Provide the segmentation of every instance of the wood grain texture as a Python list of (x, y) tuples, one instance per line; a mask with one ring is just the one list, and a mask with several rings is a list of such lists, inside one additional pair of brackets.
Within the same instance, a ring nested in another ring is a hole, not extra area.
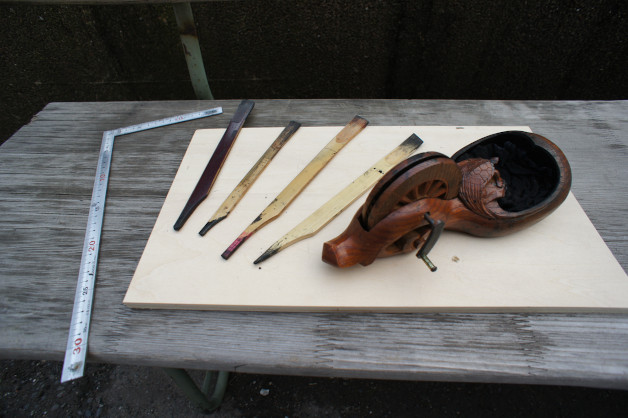
[[(250, 263), (282, 231), (305, 217), (344, 187), (339, 180), (354, 178), (389, 150), (390, 144), (417, 131), (423, 137), (425, 148), (439, 150), (441, 157), (429, 159), (400, 174), (386, 190), (395, 189), (405, 195), (441, 196), (440, 187), (414, 190), (413, 183), (421, 177), (431, 182), (435, 176), (446, 178), (461, 174), (454, 159), (445, 157), (476, 139), (512, 127), (381, 126), (369, 126), (317, 176), (283, 216), (257, 233), (255, 241), (240, 250), (233, 262), (222, 262), (217, 256), (249, 220), (255, 217), (320, 150), (340, 128), (332, 127), (302, 127), (274, 163), (251, 189), (238, 209), (209, 239), (201, 239), (196, 232), (204, 224), (204, 217), (190, 220), (190, 228), (175, 233), (170, 227), (186, 200), (208, 156), (223, 133), (220, 129), (199, 130), (195, 132), (156, 221), (123, 302), (133, 308), (310, 312), (348, 311), (371, 312), (537, 312), (628, 311), (628, 277), (613, 257), (572, 195), (549, 220), (510, 237), (480, 239), (462, 234), (444, 234), (433, 254), (440, 267), (436, 274), (423, 274), (413, 257), (390, 258), (374, 264), (367, 269), (357, 268), (341, 271), (321, 263), (321, 249), (325, 241), (343, 230), (364, 200), (354, 202), (350, 210), (338, 215), (317, 237), (292, 248), (288, 256), (271, 259), (261, 270)], [(214, 188), (212, 200), (197, 210), (208, 215), (226, 196), (251, 163), (273, 140), (281, 128), (244, 128)], [(398, 224), (398, 218), (388, 216), (368, 233), (386, 238), (395, 230), (388, 223)], [(409, 211), (409, 225), (401, 221), (403, 239), (417, 226), (414, 216), (426, 210)], [(440, 199), (424, 199), (404, 206), (394, 212), (403, 211), (417, 203)], [(450, 198), (455, 197), (458, 187), (449, 182)], [(397, 202), (398, 198), (384, 194), (379, 200)], [(400, 252), (392, 240), (386, 251)], [(441, 211), (434, 211), (434, 217), (441, 217)], [(380, 242), (376, 238), (359, 241)]]
[[(93, 180), (103, 131), (221, 105), (224, 115), (121, 137), (116, 140), (103, 233), (88, 356), (89, 361), (289, 374), (410, 379), (558, 384), (628, 388), (628, 316), (613, 314), (459, 314), (310, 314), (171, 311), (139, 311), (123, 306), (121, 301), (184, 152), (195, 128), (223, 128), (240, 101), (182, 101), (170, 102), (51, 103), (0, 148), (0, 294), (0, 357), (62, 360), (65, 347)], [(624, 269), (628, 268), (628, 230), (625, 209), (628, 203), (627, 161), (628, 102), (568, 102), (361, 100), (258, 100), (246, 126), (284, 126), (293, 118), (308, 126), (342, 125), (357, 112), (376, 125), (526, 125), (553, 141), (565, 152), (573, 171), (572, 191)]]

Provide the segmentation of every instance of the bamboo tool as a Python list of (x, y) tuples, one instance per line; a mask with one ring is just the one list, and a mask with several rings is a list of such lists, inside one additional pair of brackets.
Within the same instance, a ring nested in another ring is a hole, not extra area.
[(413, 134), (387, 155), (370, 168), (308, 217), (272, 245), (259, 257), (253, 263), (257, 264), (271, 257), (284, 249), (297, 242), (310, 237), (317, 233), (370, 188), (389, 170), (420, 147), (423, 142), (416, 134)]
[(301, 126), (299, 122), (291, 121), (244, 177), (227, 198), (208, 222), (199, 233), (202, 237), (214, 226), (226, 218), (239, 202), (251, 186), (279, 151), (288, 141)]
[(282, 191), (240, 235), (221, 255), (226, 261), (237, 249), (242, 244), (259, 229), (271, 221), (280, 216), (283, 211), (300, 193), (311, 181), (343, 147), (365, 128), (368, 123), (366, 119), (356, 115), (317, 155)]
[(244, 123), (254, 106), (254, 101), (247, 100), (243, 100), (237, 109), (228, 126), (198, 182), (190, 197), (182, 211), (173, 228), (178, 231), (184, 224), (196, 208), (208, 195), (222, 166), (228, 155)]

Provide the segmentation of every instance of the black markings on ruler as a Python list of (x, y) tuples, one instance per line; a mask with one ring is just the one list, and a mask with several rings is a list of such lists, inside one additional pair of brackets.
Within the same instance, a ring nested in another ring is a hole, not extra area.
[(87, 344), (96, 269), (104, 215), (104, 209), (114, 140), (117, 136), (215, 115), (223, 113), (221, 107), (180, 115), (104, 132), (101, 146), (88, 218), (81, 262), (70, 327), (62, 372), (61, 382), (72, 380), (83, 376), (87, 349)]

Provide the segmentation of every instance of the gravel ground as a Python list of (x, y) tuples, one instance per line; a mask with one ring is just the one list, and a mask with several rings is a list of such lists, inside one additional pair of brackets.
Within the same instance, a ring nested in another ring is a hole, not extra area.
[[(401, 416), (444, 417), (460, 416), (511, 417), (546, 416), (553, 417), (624, 417), (628, 408), (628, 392), (622, 391), (550, 386), (452, 383), (391, 381), (238, 374), (231, 374), (222, 406), (208, 416), (219, 417), (397, 417)], [(94, 364), (88, 365), (85, 378), (60, 385), (61, 363), (49, 361), (0, 360), (0, 416), (13, 417), (47, 416), (58, 417), (116, 417), (175, 416), (196, 417), (207, 416), (187, 400), (162, 370), (156, 368)], [(202, 372), (193, 372), (193, 378), (202, 379)]]

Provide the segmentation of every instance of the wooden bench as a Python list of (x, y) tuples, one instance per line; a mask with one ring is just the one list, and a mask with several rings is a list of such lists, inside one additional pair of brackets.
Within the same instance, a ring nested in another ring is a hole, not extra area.
[[(628, 314), (585, 313), (577, 314), (533, 313), (476, 314), (462, 313), (399, 314), (367, 313), (274, 313), (167, 310), (133, 310), (121, 303), (166, 194), (195, 128), (224, 128), (240, 101), (176, 101), (158, 102), (50, 103), (0, 148), (0, 342), (0, 357), (9, 358), (63, 360), (95, 170), (103, 131), (222, 105), (225, 114), (117, 138), (110, 177), (87, 360), (96, 362), (263, 373), (445, 381), (559, 384), (628, 389)], [(362, 114), (374, 125), (527, 125), (559, 144), (573, 168), (573, 192), (624, 269), (628, 266), (628, 189), (626, 159), (628, 152), (628, 101), (600, 102), (449, 101), (445, 100), (258, 100), (246, 126), (284, 126), (294, 118), (305, 126), (344, 125), (354, 114)]]

